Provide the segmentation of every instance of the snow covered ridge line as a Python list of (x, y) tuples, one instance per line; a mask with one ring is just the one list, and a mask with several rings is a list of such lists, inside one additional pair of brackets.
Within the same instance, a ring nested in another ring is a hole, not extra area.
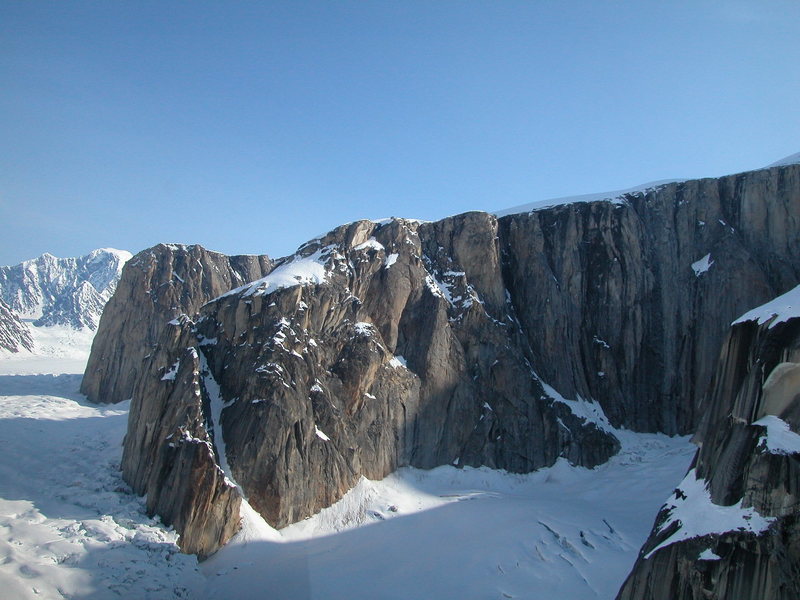
[(797, 164), (800, 164), (800, 152), (793, 154), (786, 157), (768, 165), (767, 168), (770, 168), (786, 166)]
[(96, 328), (100, 313), (113, 292), (120, 277), (123, 266), (132, 256), (129, 252), (108, 248), (93, 251), (84, 256), (72, 258), (59, 258), (47, 253), (35, 259), (24, 261), (18, 265), (0, 267), (0, 298), (22, 318), (36, 321), (33, 326), (69, 325), (75, 329), (87, 328), (92, 329)]
[(663, 533), (677, 523), (677, 530), (643, 557), (647, 560), (660, 549), (681, 541), (712, 535), (719, 535), (736, 531), (743, 531), (758, 534), (766, 531), (775, 518), (771, 517), (764, 517), (753, 508), (742, 506), (742, 500), (732, 506), (721, 506), (713, 503), (705, 480), (697, 478), (694, 467), (689, 472), (662, 509), (668, 510), (668, 516), (658, 527), (658, 533)]
[(647, 183), (621, 190), (562, 197), (537, 201), (493, 212), (495, 216), (500, 217), (514, 214), (525, 213), (560, 205), (601, 201), (607, 201), (613, 204), (624, 204), (627, 196), (634, 194), (643, 194), (660, 189), (670, 184), (675, 184), (687, 181), (686, 179), (667, 179)]
[(328, 246), (318, 250), (309, 256), (301, 256), (295, 255), (272, 271), (267, 276), (234, 289), (220, 296), (211, 302), (233, 295), (239, 295), (243, 297), (268, 295), (278, 290), (303, 285), (320, 284), (326, 282), (326, 261), (336, 250), (335, 246)]
[[(690, 180), (688, 179), (664, 179), (638, 185), (627, 189), (554, 198), (537, 201), (491, 212), (496, 216), (500, 217), (514, 214), (525, 213), (560, 205), (601, 201), (607, 201), (613, 204), (624, 204), (627, 200), (627, 196), (637, 194), (646, 194), (672, 184), (679, 184)], [(754, 169), (749, 169), (743, 172), (795, 165), (800, 163), (800, 153), (796, 153), (766, 166)]]
[(732, 325), (743, 323), (749, 321), (756, 321), (759, 326), (769, 322), (769, 329), (780, 323), (787, 321), (792, 318), (800, 317), (800, 284), (788, 292), (764, 304), (749, 311), (734, 321)]

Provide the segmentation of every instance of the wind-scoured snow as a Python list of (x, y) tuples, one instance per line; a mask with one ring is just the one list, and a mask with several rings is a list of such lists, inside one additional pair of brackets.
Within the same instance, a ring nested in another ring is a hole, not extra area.
[(722, 534), (734, 531), (748, 531), (754, 533), (760, 533), (766, 530), (774, 519), (762, 516), (753, 508), (742, 506), (742, 501), (730, 506), (723, 506), (712, 503), (706, 480), (697, 478), (695, 469), (691, 469), (664, 507), (669, 511), (669, 516), (659, 527), (659, 532), (664, 532), (677, 523), (679, 529), (645, 555), (646, 559), (653, 555), (656, 551), (677, 542), (714, 534)]
[(714, 263), (709, 253), (697, 261), (692, 263), (691, 267), (697, 277), (708, 271)]
[(788, 292), (760, 306), (749, 311), (734, 321), (732, 325), (749, 321), (756, 321), (760, 325), (764, 324), (769, 322), (769, 328), (795, 317), (800, 317), (800, 284)]
[(626, 189), (614, 191), (562, 197), (538, 201), (496, 211), (492, 214), (498, 217), (534, 211), (560, 205), (601, 201), (605, 201), (615, 204), (625, 204), (627, 195), (638, 194), (644, 194), (670, 184), (685, 181), (684, 179), (667, 179), (643, 184)]
[(790, 430), (790, 425), (775, 415), (766, 415), (753, 424), (765, 427), (766, 431), (759, 441), (759, 446), (765, 448), (769, 453), (786, 455), (800, 453), (800, 435)]

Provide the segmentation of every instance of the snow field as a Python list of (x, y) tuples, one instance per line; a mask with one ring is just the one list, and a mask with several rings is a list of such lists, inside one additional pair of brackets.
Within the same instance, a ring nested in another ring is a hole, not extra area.
[[(340, 502), (309, 519), (276, 532), (244, 502), (242, 530), (231, 543), (204, 563), (178, 552), (175, 533), (144, 514), (144, 500), (133, 495), (118, 473), (127, 420), (127, 403), (105, 407), (88, 404), (77, 392), (80, 375), (0, 375), (0, 589), (2, 598), (244, 599), (248, 598), (335, 599), (449, 598), (612, 599), (629, 571), (661, 505), (685, 473), (694, 450), (687, 439), (616, 431), (624, 449), (608, 463), (592, 470), (573, 467), (563, 460), (536, 473), (521, 475), (481, 468), (440, 467), (429, 471), (405, 468), (380, 481), (361, 480)], [(19, 361), (4, 369), (30, 372), (42, 366), (57, 371), (62, 359), (50, 357), (49, 362)], [(223, 407), (215, 401), (213, 409), (215, 423)]]
[(267, 588), (272, 598), (309, 598), (322, 599), (495, 598), (560, 599), (613, 598), (633, 564), (661, 505), (686, 471), (694, 451), (687, 439), (622, 432), (623, 451), (607, 464), (592, 470), (573, 467), (562, 459), (551, 468), (523, 476), (489, 469), (445, 466), (426, 471), (406, 467), (378, 482), (363, 478), (341, 501), (308, 519), (277, 531), (262, 522), (247, 524), (245, 532), (200, 566), (208, 580), (208, 598), (259, 598)]
[(126, 428), (128, 403), (107, 407), (90, 406), (77, 393), (80, 375), (0, 375), (0, 597), (12, 599), (39, 599), (84, 598), (96, 600), (121, 598), (164, 599), (202, 597), (203, 580), (194, 557), (178, 553), (175, 534), (144, 514), (144, 500), (132, 494), (120, 476), (121, 441)]

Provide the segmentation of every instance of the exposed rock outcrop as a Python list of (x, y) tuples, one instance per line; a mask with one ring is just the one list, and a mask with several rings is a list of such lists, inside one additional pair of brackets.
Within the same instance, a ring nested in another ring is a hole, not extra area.
[(258, 278), (269, 272), (272, 262), (267, 256), (228, 256), (207, 250), (197, 245), (187, 246), (171, 244), (159, 244), (153, 248), (140, 252), (125, 264), (116, 292), (104, 309), (81, 386), (81, 392), (94, 402), (115, 403), (131, 398), (135, 382), (143, 375), (143, 359), (150, 354), (165, 324), (183, 313), (193, 314), (206, 302), (238, 285)]
[(748, 309), (782, 293), (800, 281), (800, 165), (756, 171), (722, 178), (673, 183), (629, 196), (619, 203), (597, 202), (561, 206), (502, 218), (500, 232), (508, 290), (533, 351), (532, 362), (540, 375), (566, 396), (599, 400), (611, 422), (637, 430), (687, 434), (695, 431), (697, 409), (714, 371), (719, 348), (731, 321)]
[[(153, 351), (155, 360), (149, 362), (150, 368), (164, 360), (173, 366), (167, 373), (144, 373), (137, 382), (137, 390), (132, 401), (131, 413), (137, 417), (130, 419), (124, 446), (122, 469), (126, 480), (138, 494), (147, 494), (148, 513), (160, 515), (163, 522), (181, 532), (180, 546), (183, 551), (205, 557), (227, 541), (239, 529), (239, 510), (241, 498), (233, 483), (226, 479), (213, 443), (214, 426), (209, 409), (209, 396), (203, 377), (203, 359), (194, 348), (198, 342), (191, 332), (190, 322), (184, 318), (172, 322), (165, 327)], [(148, 394), (148, 383), (154, 375), (169, 396), (165, 404), (161, 395)]]
[(788, 600), (800, 597), (800, 408), (800, 286), (778, 302), (794, 306), (795, 317), (770, 317), (760, 321), (747, 318), (735, 324), (725, 341), (708, 400), (706, 417), (696, 437), (700, 447), (688, 476), (658, 515), (656, 524), (618, 598), (622, 600)]
[[(526, 345), (501, 282), (496, 218), (483, 213), (470, 213), (432, 225), (395, 219), (386, 225), (365, 221), (344, 226), (302, 248), (298, 254), (278, 264), (268, 276), (232, 291), (202, 307), (196, 324), (185, 318), (171, 322), (172, 338), (159, 341), (134, 392), (123, 466), (125, 478), (150, 498), (170, 496), (169, 506), (178, 504), (184, 490), (173, 484), (168, 490), (154, 474), (169, 471), (173, 457), (163, 449), (180, 436), (185, 419), (172, 416), (175, 405), (194, 415), (192, 423), (205, 425), (206, 438), (193, 431), (193, 438), (213, 439), (218, 456), (223, 446), (230, 477), (241, 487), (253, 507), (276, 527), (300, 520), (337, 500), (363, 476), (380, 479), (402, 465), (481, 464), (522, 472), (551, 464), (560, 456), (590, 467), (604, 461), (618, 450), (618, 441), (600, 426), (574, 413), (569, 404), (549, 397), (528, 364)], [(187, 359), (180, 356), (199, 356), (202, 367), (193, 366), (192, 388), (185, 388), (181, 378)], [(194, 535), (196, 529), (188, 526), (180, 530)]]
[(27, 326), (11, 308), (0, 298), (0, 350), (4, 350), (12, 353), (17, 353), (23, 350), (33, 351), (33, 342), (30, 331)]
[[(151, 296), (136, 289), (155, 290), (149, 278), (169, 286), (172, 257), (163, 250), (138, 255), (149, 261), (142, 275), (122, 276), (118, 303), (107, 307), (96, 343), (101, 375), (86, 373), (96, 397), (119, 401), (132, 389), (131, 429), (126, 443), (125, 476), (141, 492), (172, 495), (167, 504), (178, 507), (186, 490), (181, 484), (164, 493), (151, 475), (171, 470), (170, 455), (160, 450), (182, 426), (169, 414), (174, 404), (194, 415), (193, 438), (212, 440), (215, 455), (255, 508), (277, 527), (300, 519), (338, 499), (360, 476), (381, 477), (401, 465), (480, 464), (521, 472), (552, 464), (560, 456), (589, 467), (605, 460), (619, 448), (602, 411), (614, 424), (645, 431), (690, 432), (697, 423), (697, 404), (712, 376), (720, 341), (733, 317), (800, 282), (800, 249), (796, 243), (800, 214), (800, 166), (787, 166), (728, 177), (671, 184), (625, 197), (624, 201), (576, 204), (498, 218), (474, 212), (429, 224), (397, 219), (379, 223), (363, 221), (339, 228), (279, 262), (268, 275), (209, 302), (166, 302), (156, 311)], [(197, 389), (176, 384), (169, 376), (176, 361), (187, 352), (198, 355)], [(150, 348), (164, 324), (182, 311), (190, 315), (168, 326), (180, 329)], [(182, 284), (189, 295), (199, 286), (198, 273), (186, 271)], [(232, 514), (215, 504), (212, 514)], [(144, 434), (148, 441), (143, 447), (134, 440)]]

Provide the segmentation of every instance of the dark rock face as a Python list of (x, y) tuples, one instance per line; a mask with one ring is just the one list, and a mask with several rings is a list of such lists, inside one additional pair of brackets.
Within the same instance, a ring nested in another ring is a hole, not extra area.
[[(646, 431), (689, 432), (697, 425), (697, 403), (711, 379), (721, 340), (732, 318), (800, 282), (800, 249), (796, 243), (800, 214), (800, 167), (789, 166), (728, 177), (666, 185), (617, 203), (599, 202), (557, 207), (498, 219), (483, 213), (470, 213), (428, 224), (398, 219), (383, 223), (364, 221), (341, 227), (276, 263), (268, 276), (211, 301), (211, 293), (192, 305), (202, 279), (188, 269), (180, 275), (186, 299), (173, 300), (170, 250), (140, 254), (120, 282), (118, 302), (107, 307), (86, 374), (91, 397), (121, 401), (132, 391), (131, 422), (125, 449), (125, 476), (139, 492), (163, 496), (170, 507), (180, 505), (189, 487), (168, 483), (174, 460), (165, 449), (186, 421), (170, 416), (176, 405), (192, 414), (191, 439), (211, 440), (212, 453), (256, 509), (276, 527), (304, 518), (336, 500), (362, 476), (380, 478), (400, 466), (485, 465), (521, 473), (552, 464), (560, 455), (579, 465), (594, 466), (618, 451), (618, 443), (603, 416), (590, 421), (579, 416), (601, 406), (613, 424)], [(174, 364), (187, 353), (198, 357), (192, 386), (180, 386), (169, 377)], [(182, 332), (166, 335), (151, 349), (166, 321), (199, 310), (199, 315), (168, 325)], [(206, 510), (222, 519), (232, 516), (227, 497)], [(176, 526), (187, 538), (199, 534), (191, 525)], [(217, 464), (205, 466), (215, 478)], [(230, 531), (218, 522), (214, 531)]]
[(189, 246), (160, 244), (136, 255), (126, 263), (115, 293), (104, 309), (81, 386), (81, 392), (94, 402), (115, 403), (131, 398), (135, 382), (143, 375), (143, 360), (151, 351), (166, 323), (183, 313), (193, 314), (206, 302), (240, 284), (263, 276), (271, 267), (271, 260), (265, 256), (228, 256), (207, 250), (197, 245)]
[[(696, 407), (708, 387), (721, 343), (731, 321), (744, 312), (789, 289), (800, 280), (800, 244), (796, 243), (800, 222), (800, 166), (664, 185), (647, 193), (628, 196), (626, 202), (618, 204), (603, 202), (569, 205), (500, 219), (506, 284), (533, 352), (532, 363), (542, 377), (566, 396), (599, 400), (611, 423), (642, 431), (659, 431), (670, 434), (693, 432), (697, 422)], [(708, 255), (711, 266), (695, 275), (693, 265)]]
[[(149, 358), (134, 390), (123, 464), (124, 476), (139, 493), (148, 493), (148, 506), (191, 538), (208, 524), (174, 516), (188, 489), (199, 487), (190, 476), (175, 477), (174, 439), (210, 441), (220, 463), (223, 446), (229, 473), (252, 504), (272, 525), (282, 526), (310, 515), (340, 498), (362, 475), (380, 479), (402, 465), (485, 464), (514, 471), (531, 471), (565, 456), (577, 464), (593, 466), (608, 459), (620, 446), (614, 437), (547, 396), (526, 359), (526, 343), (512, 314), (500, 277), (496, 218), (475, 212), (434, 225), (397, 220), (385, 225), (361, 222), (339, 228), (276, 266), (269, 276), (203, 305), (195, 325), (186, 317), (171, 322)], [(228, 505), (211, 504), (220, 529), (232, 519)], [(452, 240), (472, 240), (462, 251)], [(469, 267), (459, 261), (474, 252)]]
[(26, 325), (13, 310), (0, 299), (0, 349), (13, 353), (17, 353), (23, 350), (33, 351), (33, 342), (30, 331)]
[[(696, 437), (700, 446), (690, 476), (706, 489), (706, 506), (713, 504), (730, 513), (750, 515), (722, 530), (700, 531), (698, 535), (666, 545), (667, 540), (693, 525), (671, 518), (672, 511), (685, 500), (682, 488), (657, 516), (656, 524), (618, 598), (622, 600), (645, 599), (695, 600), (706, 599), (757, 600), (770, 599), (787, 600), (800, 597), (800, 384), (800, 317), (779, 323), (747, 321), (734, 326), (725, 342), (709, 396), (706, 417)], [(685, 512), (688, 522), (693, 516)]]
[[(148, 367), (163, 361), (173, 365), (169, 373), (145, 373), (137, 382), (130, 413), (138, 417), (130, 419), (125, 439), (122, 467), (124, 478), (138, 494), (147, 494), (147, 509), (150, 514), (158, 514), (166, 524), (181, 532), (180, 547), (185, 552), (198, 554), (201, 558), (209, 555), (226, 542), (239, 528), (240, 494), (219, 467), (213, 442), (214, 424), (209, 410), (208, 393), (204, 383), (202, 360), (192, 345), (198, 343), (192, 332), (191, 322), (184, 318), (166, 326), (159, 339)], [(161, 394), (152, 394), (154, 386)], [(185, 348), (176, 353), (175, 348)], [(162, 402), (166, 393), (167, 403)]]

